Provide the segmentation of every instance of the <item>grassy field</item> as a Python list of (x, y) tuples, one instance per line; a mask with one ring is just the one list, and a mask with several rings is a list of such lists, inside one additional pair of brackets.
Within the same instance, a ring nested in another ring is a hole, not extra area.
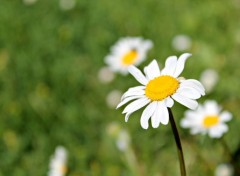
[[(0, 0), (0, 159), (0, 176), (23, 176), (27, 175), (42, 176), (48, 174), (49, 160), (57, 145), (63, 145), (68, 150), (68, 176), (167, 176), (179, 175), (178, 160), (170, 125), (165, 126), (161, 125), (158, 129), (143, 130), (139, 123), (141, 111), (133, 114), (128, 123), (125, 123), (121, 110), (107, 107), (106, 98), (109, 92), (113, 90), (125, 91), (130, 87), (138, 85), (132, 76), (123, 76), (117, 73), (113, 82), (106, 84), (101, 83), (98, 78), (98, 71), (105, 65), (104, 58), (109, 52), (110, 47), (121, 37), (130, 36), (140, 36), (153, 41), (154, 47), (150, 50), (147, 60), (139, 67), (142, 68), (154, 58), (163, 64), (168, 56), (183, 54), (172, 47), (172, 41), (175, 36), (185, 34), (191, 38), (192, 44), (187, 51), (194, 55), (188, 60), (183, 75), (189, 78), (199, 79), (201, 72), (207, 68), (215, 69), (219, 74), (219, 81), (213, 91), (200, 99), (200, 103), (207, 99), (213, 99), (217, 101), (227, 110), (233, 113), (233, 119), (229, 124), (229, 131), (223, 138), (229, 146), (231, 152), (235, 153), (240, 142), (239, 136), (240, 114), (239, 106), (240, 102), (240, 51), (240, 0), (218, 1), (196, 0), (168, 1), (150, 0), (146, 1), (106, 0), (76, 0), (76, 4), (72, 9), (66, 10), (61, 7), (58, 0), (39, 0), (32, 4), (27, 4), (20, 0)], [(190, 176), (212, 176), (218, 164), (229, 161), (220, 140), (212, 139), (202, 135), (191, 136), (188, 130), (179, 128), (187, 166), (187, 171)], [(115, 144), (117, 130), (110, 130), (114, 122), (118, 128), (127, 130), (131, 139), (130, 149), (126, 151), (119, 151)], [(178, 126), (186, 108), (176, 103), (173, 109)]]

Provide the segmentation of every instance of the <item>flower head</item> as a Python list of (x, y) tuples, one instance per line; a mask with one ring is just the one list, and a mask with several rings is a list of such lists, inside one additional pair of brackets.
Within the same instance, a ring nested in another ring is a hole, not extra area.
[(65, 148), (61, 146), (58, 146), (55, 151), (55, 152), (54, 156), (52, 156), (50, 164), (50, 169), (48, 173), (48, 176), (64, 176), (66, 174), (67, 170), (66, 164), (67, 156), (67, 152)]
[(179, 59), (175, 56), (171, 56), (167, 58), (164, 69), (160, 71), (159, 67), (155, 59), (149, 65), (144, 68), (145, 75), (138, 69), (134, 66), (130, 66), (128, 70), (136, 79), (136, 80), (143, 85), (131, 88), (123, 94), (121, 101), (117, 107), (118, 108), (127, 103), (133, 100), (122, 112), (126, 114), (125, 117), (125, 121), (127, 121), (130, 115), (134, 112), (147, 105), (147, 106), (143, 112), (140, 120), (142, 128), (147, 129), (149, 125), (148, 124), (149, 119), (151, 118), (152, 127), (157, 128), (161, 123), (165, 125), (168, 124), (169, 118), (168, 109), (166, 108), (171, 108), (174, 104), (173, 99), (187, 107), (191, 109), (195, 109), (198, 105), (196, 100), (206, 93), (202, 85), (199, 81), (192, 79), (187, 80), (180, 77), (179, 76), (182, 72), (184, 68), (185, 62), (191, 54), (185, 53), (180, 56)]
[(201, 74), (200, 81), (204, 86), (207, 93), (211, 92), (216, 85), (218, 81), (219, 77), (218, 73), (213, 69), (208, 69), (204, 70)]
[(220, 138), (224, 133), (228, 131), (228, 126), (224, 123), (231, 120), (232, 118), (232, 114), (227, 111), (225, 111), (221, 112), (221, 108), (216, 102), (212, 100), (207, 100), (203, 105), (199, 105), (198, 109), (196, 111), (192, 111), (188, 110), (185, 114), (185, 118), (181, 120), (181, 126), (184, 128), (190, 128), (191, 130), (190, 129), (191, 134), (197, 134), (199, 133), (204, 134), (208, 133), (210, 137), (215, 138)]
[(215, 176), (233, 176), (233, 171), (234, 173), (233, 168), (234, 167), (230, 164), (226, 163), (221, 163), (223, 164), (219, 164), (215, 170)]
[(106, 55), (105, 61), (109, 66), (111, 70), (115, 72), (119, 72), (123, 74), (127, 74), (128, 73), (127, 69), (129, 65), (138, 65), (145, 60), (147, 52), (153, 45), (151, 41), (149, 40), (145, 40), (140, 37), (127, 37), (119, 40), (111, 49), (111, 53), (107, 56)]
[(183, 35), (178, 35), (173, 38), (172, 43), (173, 48), (178, 51), (185, 51), (191, 48), (192, 44), (191, 38), (189, 36), (182, 34)]

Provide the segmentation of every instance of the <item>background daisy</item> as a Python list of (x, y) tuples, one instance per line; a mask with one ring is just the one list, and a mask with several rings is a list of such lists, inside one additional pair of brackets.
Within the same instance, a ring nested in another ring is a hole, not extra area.
[(182, 78), (179, 78), (179, 76), (182, 72), (184, 68), (185, 62), (190, 55), (192, 54), (186, 53), (180, 56), (178, 60), (176, 56), (171, 56), (167, 58), (164, 69), (161, 72), (156, 60), (153, 60), (148, 66), (144, 68), (145, 75), (139, 70), (136, 67), (132, 66), (129, 67), (129, 71), (136, 79), (136, 80), (143, 85), (131, 88), (126, 92), (122, 95), (122, 100), (117, 107), (118, 108), (127, 103), (133, 100), (123, 111), (125, 115), (125, 121), (127, 121), (130, 115), (134, 112), (143, 107), (147, 105), (146, 109), (143, 111), (140, 122), (142, 127), (147, 130), (148, 126), (148, 122), (151, 117), (152, 127), (157, 128), (161, 123), (165, 125), (168, 124), (169, 118), (168, 109), (166, 108), (171, 108), (174, 104), (173, 99), (185, 106), (191, 109), (195, 109), (198, 105), (196, 99), (200, 98), (203, 95), (205, 95), (204, 89), (200, 82), (192, 79), (186, 80)]
[(50, 163), (50, 169), (48, 173), (48, 176), (64, 176), (67, 172), (67, 168), (66, 164), (67, 160), (67, 152), (65, 148), (61, 146), (58, 146), (55, 151), (55, 153), (52, 157)]
[(111, 47), (111, 52), (107, 57), (106, 55), (105, 61), (109, 66), (112, 71), (119, 72), (123, 74), (127, 74), (128, 73), (127, 69), (129, 65), (138, 65), (146, 59), (146, 57), (148, 50), (152, 48), (153, 44), (150, 40), (144, 40), (143, 38), (139, 37), (128, 37), (124, 38), (121, 38), (115, 45)]
[(225, 133), (228, 131), (228, 126), (224, 123), (231, 120), (232, 116), (230, 112), (226, 111), (221, 112), (221, 107), (216, 103), (218, 102), (211, 100), (207, 100), (203, 105), (199, 105), (198, 110), (194, 111), (189, 110), (185, 112), (185, 118), (181, 120), (181, 126), (184, 128), (190, 128), (191, 135), (192, 134), (199, 134), (197, 133), (204, 134), (208, 134), (210, 137), (215, 138), (219, 138)]

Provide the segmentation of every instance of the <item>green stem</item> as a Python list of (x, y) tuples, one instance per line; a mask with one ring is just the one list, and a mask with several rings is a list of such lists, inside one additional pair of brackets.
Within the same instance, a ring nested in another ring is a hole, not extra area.
[(224, 151), (228, 158), (226, 159), (231, 162), (232, 160), (232, 155), (230, 150), (226, 142), (223, 138), (223, 136), (220, 140), (222, 144), (223, 148)]
[(184, 159), (183, 152), (180, 139), (176, 124), (175, 123), (174, 118), (172, 112), (170, 108), (168, 108), (169, 116), (169, 118), (171, 125), (175, 140), (177, 148), (178, 155), (180, 164), (181, 176), (186, 176), (186, 172)]

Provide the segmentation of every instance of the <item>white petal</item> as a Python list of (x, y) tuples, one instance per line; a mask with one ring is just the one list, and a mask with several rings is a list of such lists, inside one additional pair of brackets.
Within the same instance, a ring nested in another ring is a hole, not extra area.
[(199, 81), (192, 79), (187, 79), (189, 80), (185, 80), (181, 82), (181, 86), (184, 87), (191, 87), (197, 90), (201, 95), (205, 95), (205, 90), (203, 86)]
[(159, 102), (159, 106), (156, 108), (159, 108), (159, 114), (160, 122), (165, 125), (167, 125), (169, 121), (169, 115), (168, 110), (164, 102)]
[(175, 56), (172, 56), (168, 57), (165, 63), (165, 66), (161, 73), (161, 75), (172, 75), (172, 77), (174, 73), (177, 65), (177, 57)]
[(137, 86), (135, 87), (129, 88), (128, 91), (134, 91), (141, 90), (145, 89), (145, 86)]
[(206, 133), (205, 129), (202, 129), (198, 127), (194, 126), (195, 127), (191, 128), (190, 133), (193, 135), (200, 133), (203, 133), (201, 134)]
[(126, 106), (122, 113), (124, 114), (125, 113), (133, 112), (139, 109), (144, 106), (151, 101), (147, 98), (145, 97), (143, 98), (141, 98), (136, 100), (132, 102), (128, 105)]
[(142, 128), (147, 129), (149, 125), (148, 126), (148, 121), (149, 119), (153, 114), (156, 109), (157, 105), (157, 102), (153, 102), (149, 104), (145, 109), (142, 114), (140, 121)]
[(141, 95), (139, 96), (134, 96), (128, 97), (124, 99), (117, 105), (116, 109), (117, 109), (130, 101), (134, 100), (135, 99), (142, 98), (145, 96)]
[(194, 110), (196, 109), (198, 105), (197, 101), (193, 100), (192, 100), (177, 93), (176, 92), (173, 96), (172, 94), (172, 98), (181, 104), (193, 110)]
[(180, 121), (180, 126), (183, 128), (188, 128), (192, 126), (191, 120), (187, 118), (185, 118)]
[(196, 90), (192, 88), (188, 87), (180, 87), (177, 91), (177, 93), (181, 94), (181, 95), (191, 99), (199, 99), (201, 96), (201, 94)]
[(220, 119), (222, 122), (226, 122), (231, 120), (232, 118), (232, 114), (230, 112), (226, 111), (222, 112), (220, 115)]
[(121, 101), (127, 97), (134, 96), (138, 96), (146, 94), (145, 93), (145, 91), (143, 90), (140, 90), (136, 91), (128, 91), (123, 94), (121, 98)]
[(128, 67), (128, 71), (133, 75), (138, 82), (144, 85), (145, 85), (149, 82), (148, 81), (146, 78), (139, 69), (132, 65)]
[(153, 114), (151, 118), (151, 123), (153, 128), (157, 128), (160, 124), (160, 119), (159, 114), (160, 116), (159, 110), (160, 112), (159, 103), (160, 102), (157, 102), (157, 106), (154, 113)]
[(165, 99), (166, 106), (170, 108), (174, 105), (174, 102), (172, 98), (170, 97), (169, 97)]
[(144, 71), (148, 78), (150, 80), (154, 79), (156, 77), (160, 76), (160, 70), (158, 64), (156, 60), (153, 60), (148, 66), (144, 68)]
[(216, 101), (212, 100), (209, 100), (205, 102), (204, 105), (205, 110), (206, 114), (211, 115), (218, 115), (220, 113), (221, 109), (220, 105), (219, 107)]
[(223, 124), (219, 124), (218, 126), (213, 127), (209, 129), (209, 136), (213, 138), (220, 138), (224, 133), (228, 131), (228, 129), (227, 125)]
[(183, 70), (185, 65), (185, 61), (188, 60), (186, 59), (192, 55), (189, 53), (185, 53), (181, 55), (178, 60), (177, 63), (176, 69), (173, 76), (176, 77), (177, 77), (181, 74)]

